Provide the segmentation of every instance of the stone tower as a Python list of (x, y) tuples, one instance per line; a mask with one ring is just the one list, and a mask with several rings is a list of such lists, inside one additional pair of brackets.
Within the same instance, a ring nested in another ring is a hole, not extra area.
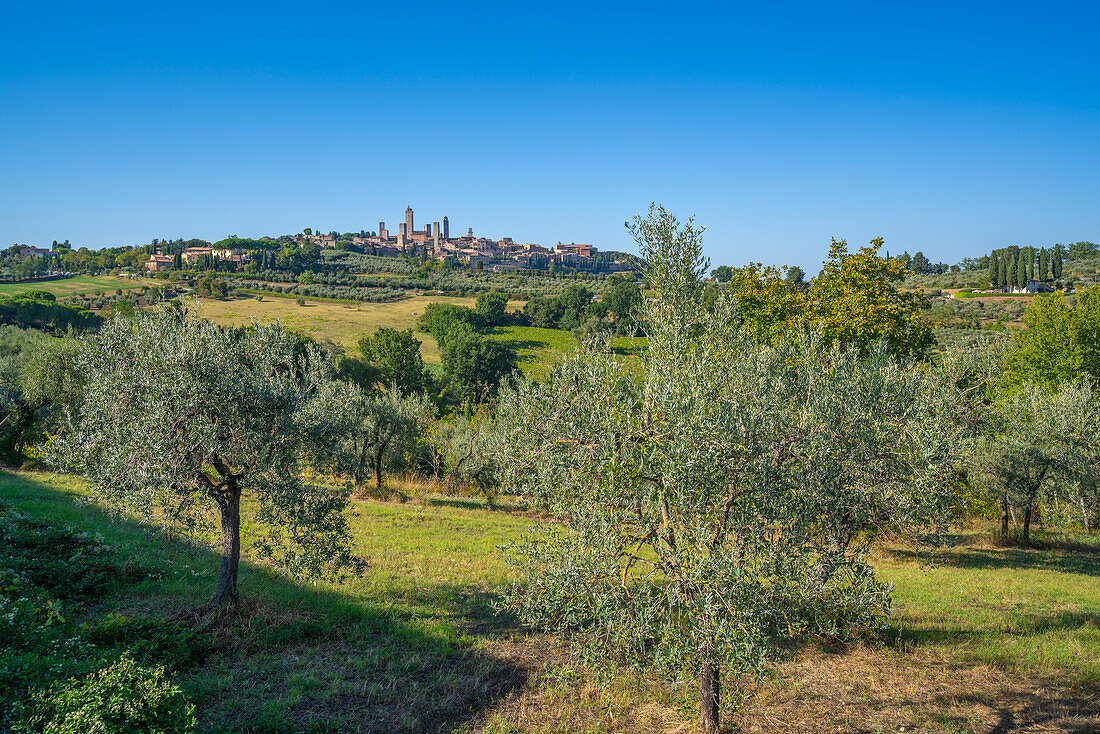
[(442, 239), (445, 241), (449, 240), (449, 223), (448, 218), (444, 215), (442, 222)]
[(411, 237), (412, 233), (415, 231), (414, 224), (414, 217), (412, 209), (410, 205), (406, 210), (405, 214), (406, 234)]

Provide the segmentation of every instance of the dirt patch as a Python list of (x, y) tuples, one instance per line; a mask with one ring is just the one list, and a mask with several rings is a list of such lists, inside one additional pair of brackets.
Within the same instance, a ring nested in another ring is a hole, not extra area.
[[(1011, 675), (991, 667), (959, 664), (936, 651), (857, 647), (840, 650), (813, 648), (778, 666), (769, 676), (735, 692), (732, 681), (725, 684), (727, 710), (723, 714), (723, 731), (762, 734), (833, 732), (1005, 733), (1100, 732), (1100, 691)], [(550, 640), (523, 642), (517, 655), (529, 671), (529, 684), (513, 691), (462, 727), (462, 732), (596, 732), (642, 734), (696, 731), (694, 691), (638, 676), (620, 675), (610, 685), (598, 686), (593, 677)]]
[(781, 666), (760, 688), (733, 720), (741, 731), (777, 733), (815, 731), (863, 732), (1025, 732), (1036, 734), (1051, 732), (1100, 732), (1100, 692), (1015, 676), (990, 667), (958, 664), (937, 653), (921, 650), (902, 652), (857, 647), (844, 652), (810, 651)]

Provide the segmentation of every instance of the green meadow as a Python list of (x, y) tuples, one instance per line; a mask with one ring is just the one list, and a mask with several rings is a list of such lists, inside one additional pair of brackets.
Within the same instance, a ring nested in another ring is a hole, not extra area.
[[(540, 520), (513, 501), (489, 510), (477, 501), (425, 494), (407, 503), (357, 500), (348, 514), (357, 552), (368, 567), (353, 577), (313, 584), (295, 582), (259, 562), (253, 549), (255, 526), (245, 521), (240, 607), (202, 624), (177, 614), (207, 600), (216, 577), (217, 554), (129, 518), (111, 515), (90, 501), (81, 480), (62, 475), (21, 472), (0, 474), (0, 506), (67, 531), (102, 535), (111, 564), (122, 570), (101, 597), (65, 615), (65, 636), (91, 636), (87, 630), (118, 629), (145, 619), (174, 618), (177, 638), (166, 639), (170, 676), (194, 702), (201, 732), (659, 732), (689, 730), (696, 714), (688, 691), (622, 671), (600, 684), (562, 643), (522, 628), (495, 607), (498, 587), (510, 578), (497, 548)], [(1002, 548), (986, 540), (985, 528), (971, 528), (952, 538), (953, 545), (929, 557), (892, 542), (877, 553), (876, 568), (895, 588), (891, 627), (880, 643), (839, 646), (812, 645), (790, 650), (763, 679), (724, 682), (732, 725), (743, 731), (897, 731), (950, 732), (1093, 730), (1100, 725), (1100, 557), (1086, 545), (1073, 550)], [(43, 675), (67, 676), (66, 663)], [(110, 644), (126, 647), (126, 637), (115, 634)]]
[(79, 294), (94, 294), (97, 290), (106, 293), (112, 293), (120, 288), (125, 290), (151, 282), (140, 279), (118, 278), (106, 275), (98, 276), (80, 275), (62, 279), (0, 284), (0, 297), (7, 297), (31, 290), (43, 290), (54, 294), (59, 298)]

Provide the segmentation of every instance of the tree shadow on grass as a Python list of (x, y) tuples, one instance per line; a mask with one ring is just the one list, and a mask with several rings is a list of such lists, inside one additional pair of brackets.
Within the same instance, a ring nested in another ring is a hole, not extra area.
[(611, 352), (617, 355), (626, 357), (639, 356), (645, 351), (646, 343), (633, 343), (629, 345), (611, 345)]
[(507, 512), (517, 512), (527, 510), (527, 505), (511, 501), (497, 501), (490, 506), (483, 499), (463, 498), (430, 498), (429, 502), (432, 506), (465, 509)]
[[(194, 700), (201, 731), (267, 732), (328, 731), (353, 732), (450, 731), (480, 717), (508, 694), (526, 685), (533, 661), (525, 659), (520, 645), (489, 643), (516, 633), (512, 622), (493, 613), (490, 596), (462, 587), (430, 584), (401, 599), (362, 598), (297, 584), (283, 575), (241, 559), (242, 602), (235, 608), (202, 625), (212, 640), (205, 658), (171, 674)], [(97, 614), (164, 615), (203, 603), (212, 591), (219, 557), (209, 550), (165, 535), (140, 523), (116, 517), (49, 483), (48, 477), (0, 474), (0, 499), (39, 519), (103, 534), (119, 556), (131, 557), (150, 571), (145, 581), (121, 588)]]
[(907, 655), (885, 654), (873, 647), (857, 645), (839, 650), (814, 650), (779, 669), (779, 676), (764, 689), (766, 694), (752, 701), (741, 717), (743, 731), (756, 733), (818, 731), (875, 732), (887, 731), (1076, 732), (1096, 731), (1100, 721), (1100, 691), (1094, 683), (1083, 685), (1052, 678), (1036, 677), (957, 660), (934, 651), (914, 651)]
[(502, 342), (512, 349), (520, 362), (527, 362), (537, 360), (543, 352), (552, 349), (551, 345), (537, 340), (527, 339), (501, 339)]
[[(1100, 690), (1067, 686), (1056, 682), (1016, 679), (993, 690), (981, 689), (963, 693), (956, 691), (941, 693), (933, 699), (933, 706), (942, 710), (954, 710), (959, 713), (944, 715), (943, 724), (954, 724), (964, 731), (974, 723), (973, 717), (976, 713), (986, 720), (989, 734), (1007, 734), (1011, 732), (1065, 732), (1071, 734), (1096, 734), (1100, 725), (1100, 709), (1097, 705), (1096, 698)], [(909, 706), (910, 702), (902, 701), (898, 705)]]
[(1048, 613), (1020, 612), (1013, 615), (1011, 631), (998, 627), (988, 629), (960, 626), (949, 628), (920, 625), (907, 621), (901, 626), (891, 625), (882, 634), (883, 641), (891, 648), (904, 648), (910, 645), (949, 645), (974, 642), (1001, 642), (1010, 638), (1021, 638), (1042, 637), (1048, 634), (1062, 631), (1073, 632), (1088, 628), (1100, 630), (1100, 611), (1056, 611)]
[(1071, 734), (1095, 734), (1100, 728), (1100, 720), (1096, 703), (1097, 691), (1039, 691), (1015, 691), (993, 705), (998, 721), (990, 730), (990, 734), (1005, 734), (1022, 731), (1059, 731)]
[(1023, 569), (1056, 571), (1091, 576), (1100, 576), (1100, 555), (1089, 553), (1073, 553), (1062, 551), (1023, 549), (987, 549), (970, 548), (963, 550), (953, 549), (947, 552), (928, 554), (902, 549), (891, 549), (889, 554), (900, 560), (915, 562), (925, 562), (931, 559), (938, 565), (965, 569), (982, 570)]

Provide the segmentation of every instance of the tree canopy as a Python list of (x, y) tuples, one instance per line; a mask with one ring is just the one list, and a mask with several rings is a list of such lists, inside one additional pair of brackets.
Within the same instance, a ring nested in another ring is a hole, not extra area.
[(789, 274), (777, 268), (752, 264), (737, 271), (732, 281), (739, 313), (746, 327), (764, 342), (774, 345), (794, 339), (804, 329), (819, 329), (825, 343), (853, 347), (865, 355), (874, 343), (883, 342), (890, 353), (897, 357), (924, 357), (934, 342), (931, 325), (920, 316), (929, 305), (922, 294), (903, 291), (894, 285), (906, 277), (907, 271), (902, 261), (879, 255), (883, 242), (880, 237), (853, 254), (849, 252), (846, 242), (833, 239), (829, 256), (820, 272), (805, 289), (786, 278)]
[(364, 362), (374, 367), (377, 383), (384, 388), (394, 385), (403, 393), (422, 393), (428, 380), (420, 350), (421, 342), (413, 337), (412, 329), (398, 330), (383, 326), (373, 333), (360, 339), (359, 346)]
[(541, 384), (522, 382), (503, 391), (497, 418), (505, 482), (545, 508), (555, 519), (505, 551), (519, 578), (506, 597), (519, 618), (571, 636), (590, 659), (616, 661), (698, 680), (703, 729), (717, 729), (720, 669), (755, 670), (785, 638), (810, 630), (842, 635), (880, 624), (889, 605), (888, 588), (874, 577), (859, 530), (881, 524), (915, 537), (940, 527), (947, 502), (948, 462), (961, 431), (945, 414), (952, 383), (936, 370), (918, 370), (892, 356), (883, 342), (858, 350), (836, 338), (827, 346), (820, 330), (770, 347), (739, 328), (734, 297), (719, 294), (712, 309), (700, 308), (706, 263), (701, 254), (701, 229), (655, 206), (632, 227), (646, 258), (654, 296), (644, 306), (650, 342), (636, 365), (627, 365), (597, 343), (583, 345)]
[(1083, 289), (1076, 294), (1076, 305), (1071, 307), (1061, 292), (1035, 296), (1023, 317), (1026, 328), (1014, 331), (1013, 338), (1016, 348), (1007, 358), (1003, 382), (1010, 393), (1030, 381), (1056, 391), (1060, 385), (1078, 380), (1085, 375), (1100, 381), (1100, 286)]
[(516, 368), (517, 360), (515, 352), (505, 343), (479, 334), (463, 323), (454, 327), (448, 335), (442, 351), (442, 361), (450, 383), (448, 388), (458, 401), (468, 405), (495, 396), (500, 381)]
[(310, 345), (303, 345), (279, 325), (258, 325), (237, 329), (220, 327), (173, 306), (131, 319), (112, 319), (99, 336), (84, 338), (74, 366), (86, 378), (81, 400), (58, 436), (48, 446), (49, 458), (85, 475), (101, 497), (111, 505), (165, 523), (178, 523), (190, 531), (212, 530), (211, 515), (216, 513), (220, 527), (221, 569), (211, 605), (223, 605), (237, 598), (242, 493), (248, 493), (255, 504), (255, 519), (267, 532), (258, 542), (260, 553), (297, 575), (315, 575), (351, 560), (344, 516), (346, 492), (303, 482), (305, 466), (323, 467), (342, 425), (341, 391), (332, 389), (332, 366), (326, 355)]

